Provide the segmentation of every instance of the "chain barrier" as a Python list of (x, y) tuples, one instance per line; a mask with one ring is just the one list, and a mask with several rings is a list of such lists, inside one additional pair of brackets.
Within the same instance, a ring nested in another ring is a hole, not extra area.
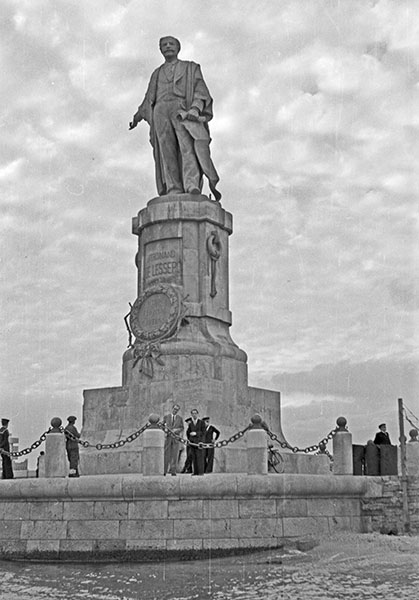
[(287, 442), (283, 442), (279, 439), (277, 435), (272, 432), (268, 429), (264, 429), (270, 438), (281, 446), (281, 448), (288, 449), (295, 453), (301, 452), (307, 454), (311, 452), (319, 451), (319, 454), (326, 454), (332, 462), (333, 458), (332, 455), (327, 451), (326, 446), (329, 441), (335, 436), (338, 430), (338, 426), (336, 428), (330, 431), (328, 435), (318, 442), (318, 444), (312, 445), (305, 448), (300, 448), (296, 446), (292, 446)]
[(24, 449), (20, 451), (11, 452), (5, 451), (7, 450), (0, 449), (0, 454), (3, 454), (12, 458), (16, 458), (27, 455), (40, 446), (46, 439), (47, 434), (51, 431), (52, 428), (48, 428), (50, 429), (42, 434), (38, 440), (31, 444), (31, 446)]
[[(227, 439), (210, 443), (199, 442), (195, 443), (175, 433), (161, 421), (156, 424), (160, 429), (183, 445), (196, 447), (200, 449), (219, 448), (225, 447), (235, 442), (244, 436), (246, 432), (253, 428), (252, 424), (234, 434)], [(152, 424), (148, 422), (138, 430), (132, 433), (125, 438), (116, 442), (106, 444), (100, 443), (90, 443), (89, 441), (78, 438), (70, 432), (61, 427), (59, 429), (68, 438), (75, 441), (85, 448), (94, 448), (98, 450), (114, 449), (123, 447), (126, 443), (131, 443), (146, 431)], [(333, 458), (326, 448), (327, 443), (336, 435), (338, 428), (336, 428), (316, 444), (303, 448), (292, 446), (287, 442), (281, 441), (276, 434), (268, 429), (264, 429), (271, 440), (275, 442), (283, 448), (290, 450), (294, 453), (302, 452), (306, 454), (317, 451), (321, 454), (326, 454), (332, 461)], [(0, 449), (0, 453), (8, 456), (12, 458), (16, 458), (27, 455), (40, 446), (46, 439), (47, 434), (51, 432), (52, 428), (48, 428), (31, 446), (20, 451), (10, 452)]]
[(162, 422), (156, 424), (161, 429), (167, 434), (176, 440), (180, 443), (191, 446), (201, 449), (218, 448), (224, 447), (231, 443), (233, 443), (244, 436), (247, 431), (252, 428), (252, 425), (249, 425), (244, 429), (231, 436), (227, 439), (211, 443), (207, 443), (201, 442), (196, 443), (186, 439), (175, 433)]
[[(200, 442), (198, 443), (192, 442), (176, 434), (161, 421), (157, 425), (167, 434), (182, 444), (196, 447), (200, 449), (215, 448), (224, 447), (231, 443), (233, 443), (242, 437), (249, 430), (253, 428), (251, 424), (244, 429), (238, 432), (227, 439), (219, 442), (207, 443)], [(283, 448), (290, 449), (293, 453), (302, 452), (306, 453), (318, 451), (322, 454), (327, 455), (332, 462), (333, 458), (332, 455), (327, 451), (326, 446), (329, 440), (331, 440), (336, 434), (338, 428), (335, 428), (324, 438), (315, 445), (309, 446), (303, 449), (291, 445), (286, 442), (282, 442), (277, 435), (272, 432), (268, 429), (265, 430), (269, 437)], [(325, 449), (320, 449), (322, 444)]]
[(146, 430), (152, 425), (148, 421), (143, 427), (127, 436), (126, 438), (113, 443), (105, 444), (100, 443), (94, 444), (88, 441), (79, 439), (69, 431), (60, 428), (70, 440), (76, 441), (82, 446), (86, 448), (93, 447), (98, 450), (102, 450), (119, 448), (123, 446), (127, 443), (131, 443), (141, 435)]

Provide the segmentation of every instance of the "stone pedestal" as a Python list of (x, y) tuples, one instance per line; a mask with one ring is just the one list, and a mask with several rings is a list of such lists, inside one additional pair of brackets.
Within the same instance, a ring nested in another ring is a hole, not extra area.
[(266, 433), (264, 429), (252, 429), (247, 432), (247, 472), (249, 475), (262, 474), (268, 474), (268, 457)]
[(65, 437), (63, 433), (55, 433), (51, 432), (46, 436), (45, 445), (45, 477), (64, 477), (68, 475), (68, 464), (65, 445)]
[(419, 442), (414, 442), (412, 443), (406, 443), (406, 463), (407, 475), (410, 477), (419, 477)]
[[(232, 231), (232, 217), (220, 204), (202, 195), (179, 194), (154, 198), (133, 218), (133, 232), (138, 238), (138, 251), (136, 261), (138, 271), (137, 294), (128, 321), (132, 334), (130, 346), (123, 356), (122, 387), (84, 391), (82, 438), (94, 443), (108, 443), (122, 439), (145, 424), (151, 412), (163, 415), (169, 412), (174, 401), (179, 404), (183, 418), (189, 417), (191, 409), (197, 408), (201, 417), (208, 416), (221, 433), (222, 440), (248, 425), (252, 413), (259, 412), (273, 431), (283, 437), (280, 424), (280, 394), (276, 392), (248, 387), (247, 355), (232, 341), (229, 330), (232, 320), (229, 304), (229, 254), (228, 239)], [(141, 468), (142, 435), (132, 444), (126, 444), (121, 450), (99, 451), (81, 448), (81, 471), (85, 474), (102, 473), (139, 472)], [(246, 471), (245, 440), (239, 441), (215, 452), (215, 471)]]
[(352, 439), (352, 434), (344, 429), (346, 423), (346, 419), (340, 416), (337, 421), (339, 428), (333, 439), (333, 471), (334, 475), (353, 475), (353, 470)]
[(152, 428), (145, 431), (143, 435), (142, 469), (142, 475), (164, 475), (164, 451), (165, 433), (160, 429), (156, 428)]

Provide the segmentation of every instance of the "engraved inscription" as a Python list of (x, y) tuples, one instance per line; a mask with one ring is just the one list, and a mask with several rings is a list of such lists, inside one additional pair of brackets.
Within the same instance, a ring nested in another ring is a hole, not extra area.
[(156, 293), (144, 300), (138, 311), (138, 324), (143, 331), (148, 332), (158, 329), (167, 322), (170, 317), (171, 305), (169, 297), (163, 293)]
[(148, 243), (145, 247), (144, 276), (144, 288), (156, 283), (168, 283), (182, 285), (182, 270), (181, 247), (181, 239), (177, 238), (170, 238)]

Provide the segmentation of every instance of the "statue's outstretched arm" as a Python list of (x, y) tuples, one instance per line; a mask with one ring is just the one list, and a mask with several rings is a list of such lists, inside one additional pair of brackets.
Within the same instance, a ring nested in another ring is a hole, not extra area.
[(143, 118), (140, 113), (140, 110), (139, 110), (134, 114), (133, 119), (129, 124), (129, 130), (131, 130), (135, 128), (143, 119)]

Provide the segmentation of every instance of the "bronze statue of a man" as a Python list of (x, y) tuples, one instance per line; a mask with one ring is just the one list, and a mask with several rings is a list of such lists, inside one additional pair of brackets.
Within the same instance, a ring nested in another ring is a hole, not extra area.
[(219, 178), (210, 156), (210, 137), (208, 123), (213, 118), (212, 107), (213, 101), (203, 78), (199, 65), (191, 61), (185, 61), (177, 59), (180, 49), (180, 43), (176, 38), (169, 36), (160, 39), (160, 49), (166, 61), (153, 72), (149, 84), (145, 97), (129, 125), (130, 130), (136, 127), (140, 121), (145, 120), (150, 126), (150, 138), (155, 162), (156, 184), (159, 195), (190, 193), (201, 194), (204, 174), (208, 179), (210, 189), (217, 201), (222, 197), (216, 188)]

